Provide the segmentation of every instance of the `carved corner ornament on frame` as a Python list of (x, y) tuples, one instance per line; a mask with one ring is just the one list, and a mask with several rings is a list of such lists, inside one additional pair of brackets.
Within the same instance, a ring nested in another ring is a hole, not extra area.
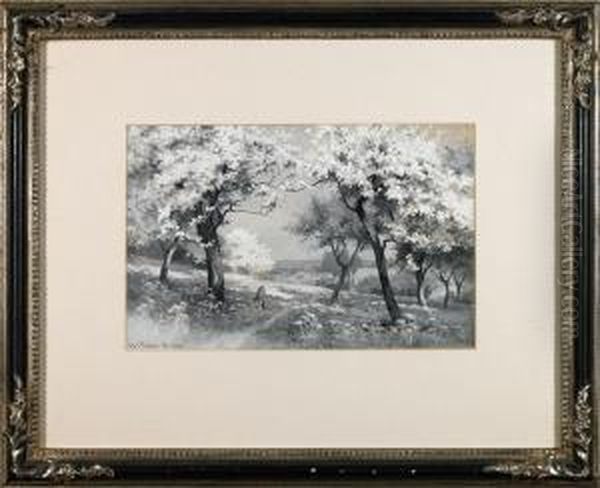
[(573, 447), (573, 452), (570, 456), (566, 455), (549, 454), (545, 457), (521, 463), (503, 463), (486, 467), (484, 471), (489, 473), (508, 474), (514, 477), (540, 479), (551, 478), (566, 478), (570, 479), (587, 478), (591, 473), (590, 463), (592, 436), (591, 384), (579, 389), (575, 405), (575, 416), (572, 427), (571, 440)]
[(45, 28), (57, 32), (63, 29), (84, 29), (104, 27), (110, 24), (115, 17), (114, 13), (98, 14), (87, 12), (68, 11), (70, 12), (56, 11), (46, 15), (22, 14), (11, 18), (11, 25), (7, 67), (7, 83), (8, 97), (11, 109), (15, 109), (21, 105), (24, 94), (24, 75), (27, 69), (27, 55), (29, 50), (24, 25), (28, 24), (40, 28)]
[(587, 10), (568, 11), (542, 7), (542, 8), (507, 10), (497, 12), (498, 18), (507, 25), (522, 26), (535, 26), (557, 32), (567, 29), (571, 31), (572, 35), (569, 43), (573, 54), (572, 71), (572, 84), (574, 96), (583, 108), (590, 109), (594, 65), (597, 59), (597, 54), (594, 50), (593, 43), (593, 19), (592, 12)]
[(54, 483), (62, 483), (81, 479), (110, 478), (114, 477), (114, 472), (111, 468), (97, 464), (90, 465), (59, 462), (50, 459), (37, 462), (27, 462), (26, 455), (28, 441), (27, 426), (27, 400), (24, 386), (21, 378), (15, 376), (12, 402), (8, 406), (8, 427), (4, 435), (8, 444), (10, 460), (10, 470), (17, 479), (24, 479), (44, 480)]

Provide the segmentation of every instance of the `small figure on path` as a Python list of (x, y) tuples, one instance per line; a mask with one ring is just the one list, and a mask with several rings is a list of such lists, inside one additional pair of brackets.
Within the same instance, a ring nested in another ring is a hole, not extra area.
[(262, 309), (266, 309), (266, 290), (263, 284), (257, 289), (257, 291), (254, 298), (254, 302), (257, 307), (258, 308)]

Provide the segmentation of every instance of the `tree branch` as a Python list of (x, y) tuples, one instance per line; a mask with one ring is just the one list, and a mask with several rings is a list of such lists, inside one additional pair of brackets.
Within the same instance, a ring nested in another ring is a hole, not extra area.
[(241, 213), (254, 215), (265, 216), (265, 215), (266, 214), (261, 211), (246, 209), (239, 208), (231, 209), (232, 213)]

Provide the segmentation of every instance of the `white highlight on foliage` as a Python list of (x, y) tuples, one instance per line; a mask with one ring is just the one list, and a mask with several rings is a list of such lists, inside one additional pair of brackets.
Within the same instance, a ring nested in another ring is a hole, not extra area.
[(432, 254), (450, 252), (456, 247), (467, 245), (472, 241), (474, 222), (473, 193), (473, 176), (461, 170), (446, 157), (438, 141), (420, 127), (371, 125), (367, 126), (327, 127), (318, 129), (320, 156), (310, 170), (315, 179), (331, 181), (337, 186), (340, 195), (347, 205), (354, 208), (361, 207), (364, 211), (371, 236), (407, 249), (403, 256), (409, 264), (420, 253)]
[(209, 126), (135, 126), (129, 128), (128, 155), (129, 180), (128, 209), (128, 235), (130, 245), (134, 247), (144, 246), (155, 240), (166, 242), (176, 236), (198, 242), (197, 228), (199, 224), (226, 223), (229, 213), (238, 211), (250, 197), (258, 197), (260, 203), (257, 209), (243, 209), (265, 214), (275, 206), (281, 193), (302, 183), (286, 177), (299, 159), (292, 144), (288, 144), (285, 130), (275, 127)]
[(257, 236), (253, 233), (241, 227), (237, 227), (227, 231), (223, 234), (225, 250), (225, 264), (230, 268), (236, 271), (257, 275), (261, 275), (273, 269), (275, 263), (271, 255), (270, 249), (259, 241)]
[[(129, 129), (129, 162), (128, 230), (130, 246), (143, 246), (155, 241), (168, 242), (176, 237), (205, 247), (214, 245), (215, 241), (200, 240), (197, 230), (199, 224), (215, 221), (226, 225), (229, 212), (248, 211), (266, 215), (287, 192), (326, 182), (335, 186), (339, 197), (346, 206), (363, 209), (369, 236), (378, 239), (411, 270), (426, 257), (472, 248), (474, 231), (473, 176), (465, 162), (468, 152), (442, 146), (438, 139), (421, 126), (364, 125), (354, 126), (287, 127), (281, 126), (134, 126)], [(244, 208), (248, 201), (259, 202), (255, 209)], [(263, 258), (257, 250), (254, 257), (258, 263)]]

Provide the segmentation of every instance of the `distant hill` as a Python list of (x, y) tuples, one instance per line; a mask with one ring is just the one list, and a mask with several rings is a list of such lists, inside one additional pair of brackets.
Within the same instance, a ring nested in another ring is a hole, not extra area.
[(276, 261), (274, 270), (290, 270), (313, 269), (318, 269), (320, 265), (320, 260), (316, 259), (310, 259), (306, 260), (280, 260)]
[[(316, 270), (320, 268), (321, 264), (321, 259), (305, 259), (303, 260), (278, 260), (275, 264), (274, 271), (295, 270)], [(365, 259), (361, 258), (362, 262), (360, 267), (364, 267), (368, 268), (374, 266), (374, 261), (369, 259)]]

